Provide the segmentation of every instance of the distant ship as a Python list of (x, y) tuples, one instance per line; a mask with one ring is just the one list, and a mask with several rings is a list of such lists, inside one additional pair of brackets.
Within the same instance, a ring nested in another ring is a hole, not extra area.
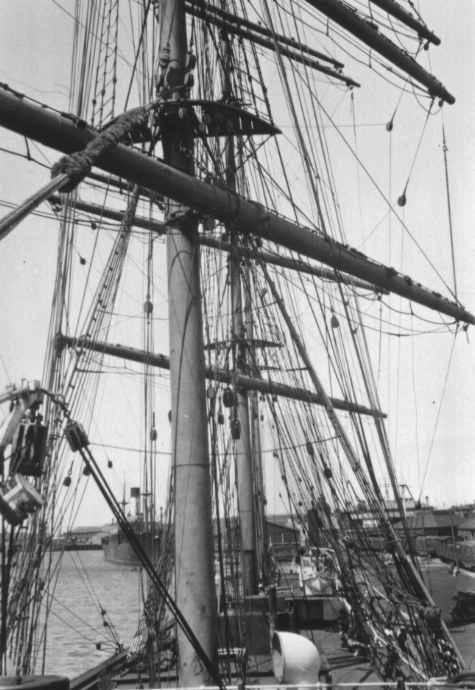
[[(138, 540), (153, 563), (156, 559), (160, 540), (160, 531), (159, 526), (156, 522), (149, 519), (150, 511), (147, 501), (143, 500), (145, 496), (138, 487), (131, 487), (130, 496), (134, 503), (135, 518), (129, 521)], [(102, 538), (102, 547), (105, 561), (118, 565), (133, 566), (139, 566), (140, 562), (130, 542), (118, 525), (117, 530)], [(121, 505), (126, 506), (125, 494)], [(146, 512), (148, 519), (143, 518)]]
[[(102, 547), (105, 561), (119, 565), (132, 566), (139, 566), (140, 564), (130, 543), (118, 527), (117, 531), (102, 539)], [(158, 551), (159, 539), (158, 533), (149, 529), (145, 530), (143, 523), (131, 523), (134, 527), (137, 525), (136, 535), (141, 545), (152, 560)]]

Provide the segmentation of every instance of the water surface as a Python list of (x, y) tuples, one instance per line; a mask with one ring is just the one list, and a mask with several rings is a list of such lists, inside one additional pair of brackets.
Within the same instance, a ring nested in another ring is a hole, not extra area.
[[(106, 563), (102, 551), (71, 551), (64, 554), (49, 623), (46, 660), (48, 672), (70, 675), (78, 675), (112, 654), (117, 641), (128, 645), (137, 629), (141, 605), (141, 576), (138, 570)], [(101, 611), (107, 612), (102, 616)]]
[[(46, 661), (48, 672), (75, 676), (85, 671), (106, 658), (112, 653), (117, 642), (129, 645), (137, 629), (142, 598), (141, 575), (139, 570), (105, 562), (102, 551), (65, 552), (50, 618)], [(450, 575), (448, 566), (437, 561), (428, 563), (424, 570), (425, 579), (445, 617), (450, 613), (457, 590), (475, 592), (475, 574), (461, 571), (455, 578)], [(475, 656), (475, 626), (466, 626), (453, 632), (455, 639), (466, 659), (468, 665), (472, 664)], [(104, 627), (104, 620), (111, 624)], [(102, 610), (106, 612), (105, 616), (100, 615)]]

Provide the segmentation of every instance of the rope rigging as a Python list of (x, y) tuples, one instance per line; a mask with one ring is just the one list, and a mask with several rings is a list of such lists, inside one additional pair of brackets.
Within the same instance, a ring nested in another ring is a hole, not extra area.
[[(378, 482), (385, 461), (390, 472), (393, 464), (385, 428), (379, 419), (371, 427), (355, 414), (340, 420), (327, 404), (327, 410), (262, 396), (254, 414), (272, 419), (279, 472), (294, 524), (305, 527), (307, 510), (314, 510), (323, 524), (341, 567), (344, 594), (352, 603), (355, 617), (363, 620), (369, 611), (375, 616), (374, 628), (360, 626), (379, 648), (385, 664), (393, 651), (384, 630), (390, 623), (410, 627), (410, 660), (401, 643), (396, 653), (409, 666), (415, 658), (423, 669), (429, 668), (439, 630), (433, 636), (424, 621), (417, 590), (387, 522)], [(245, 334), (235, 334), (229, 324), (232, 308), (225, 254), (201, 248), (206, 364), (232, 373), (240, 349), (245, 351), (245, 366), (252, 372), (276, 371), (281, 380), (304, 388), (315, 377), (314, 362), (323, 351), (329, 356), (328, 370), (321, 375), (330, 395), (339, 390), (345, 400), (369, 399), (372, 407), (381, 409), (370, 362), (370, 349), (363, 322), (376, 317), (383, 335), (382, 308), (396, 310), (378, 297), (379, 318), (362, 312), (356, 289), (301, 276), (293, 284), (289, 272), (265, 269), (257, 259), (240, 259), (243, 296), (252, 295), (254, 302)], [(236, 186), (239, 192), (310, 225), (317, 223), (331, 237), (344, 238), (344, 225), (323, 120), (334, 121), (320, 103), (321, 85), (308, 67), (289, 64), (277, 46), (278, 70), (283, 80), (301, 155), (298, 181), (293, 178), (287, 146), (275, 137), (258, 140), (244, 135), (235, 136)], [(48, 366), (48, 389), (61, 392), (73, 418), (92, 418), (99, 389), (99, 374), (105, 370), (104, 359), (83, 348), (69, 355), (54, 348), (53, 338), (63, 331), (106, 341), (118, 319), (123, 273), (129, 267), (133, 217), (142, 197), (137, 187), (127, 196), (127, 210), (104, 262), (98, 232), (93, 241), (79, 309), (73, 300), (72, 258), (79, 246), (73, 229), (79, 218), (67, 199), (60, 210), (61, 228)], [(110, 124), (116, 107), (118, 1), (109, 0), (100, 7), (88, 3), (87, 31), (80, 51), (78, 32), (75, 72), (81, 85), (76, 95), (79, 113), (92, 106), (92, 122), (110, 123), (84, 152), (59, 161), (52, 171), (72, 186), (80, 182), (103, 152), (120, 141), (130, 141), (132, 130), (147, 123), (156, 104), (133, 109)], [(198, 99), (236, 101), (273, 121), (260, 50), (218, 29), (213, 23), (193, 17), (189, 51), (204, 56), (196, 70)], [(235, 407), (223, 411), (224, 387), (209, 387), (208, 406), (215, 514), (218, 525), (218, 557), (224, 613), (243, 592), (238, 560), (239, 538), (236, 531), (238, 438), (232, 438)], [(143, 104), (151, 98), (157, 55), (150, 56), (150, 2), (141, 6), (140, 35), (136, 43), (126, 103), (136, 76)], [(208, 137), (195, 128), (196, 175), (218, 186), (226, 185), (225, 146), (218, 137)], [(56, 499), (54, 486), (64, 475), (64, 445), (57, 420), (51, 445), (51, 464), (43, 483), (52, 485), (44, 524), (53, 524), (56, 531), (67, 516), (66, 498)], [(157, 618), (163, 621), (160, 607), (166, 599), (178, 620), (187, 628), (169, 597), (164, 561), (154, 569), (138, 546), (136, 550), (159, 593), (158, 601), (143, 595), (147, 607), (140, 625), (140, 645)], [(149, 231), (143, 244), (146, 282), (141, 315), (145, 351), (154, 351), (154, 235)], [(305, 4), (295, 3), (289, 8), (274, 3), (273, 13), (265, 2), (268, 29), (277, 44), (276, 25), (280, 35), (294, 35), (303, 43)], [(367, 532), (352, 526), (360, 500), (374, 516), (392, 555), (392, 571), (384, 567)], [(78, 449), (111, 506), (122, 530), (133, 539), (129, 523), (107, 487), (103, 474), (87, 446)], [(156, 428), (151, 366), (145, 365), (143, 392), (145, 437)], [(200, 218), (203, 234), (212, 232), (237, 244), (258, 245), (211, 218)], [(143, 475), (151, 493), (156, 487), (156, 438), (145, 442)], [(73, 462), (65, 477), (71, 481), (70, 523), (79, 505), (81, 476)], [(408, 312), (411, 328), (401, 324), (393, 331), (396, 336), (415, 335), (413, 308)], [(334, 525), (335, 514), (348, 522), (351, 533), (346, 542)], [(222, 7), (248, 17), (249, 3), (221, 3)], [(357, 476), (354, 480), (344, 463), (341, 438)], [(303, 176), (310, 190), (310, 202), (304, 199), (299, 186)], [(279, 256), (295, 256), (266, 242), (265, 246)], [(92, 290), (96, 262), (102, 260), (101, 276)], [(422, 141), (422, 131), (407, 179), (406, 188)], [(299, 346), (310, 332), (308, 357)], [(263, 453), (258, 440), (252, 441), (254, 457)], [(342, 34), (331, 28), (331, 41), (340, 42)], [(19, 658), (25, 656), (20, 644), (23, 632), (16, 637)], [(112, 194), (101, 182), (93, 192)], [(210, 673), (217, 679), (217, 671), (205, 657)], [(228, 69), (228, 84), (223, 80), (223, 66)], [(33, 602), (25, 597), (22, 612)], [(257, 341), (272, 342), (260, 350)], [(169, 537), (165, 552), (171, 562)], [(262, 581), (266, 577), (260, 554)], [(231, 556), (225, 556), (225, 546), (231, 547)], [(53, 584), (48, 601), (55, 600)], [(414, 630), (424, 630), (419, 641)], [(303, 316), (303, 305), (310, 316)]]
[[(211, 677), (219, 688), (224, 688), (221, 677), (214, 664), (205, 653), (201, 645), (169, 593), (167, 588), (160, 578), (142, 545), (137, 538), (133, 529), (119, 503), (112, 493), (105, 478), (89, 448), (89, 444), (84, 430), (70, 419), (65, 428), (65, 433), (72, 450), (80, 453), (86, 468), (90, 471), (98, 487), (107, 503), (111, 509), (118, 524), (124, 533), (154, 586), (167, 605), (176, 620), (192, 644), (200, 659), (207, 669)], [(68, 417), (67, 411), (63, 408), (63, 413)]]

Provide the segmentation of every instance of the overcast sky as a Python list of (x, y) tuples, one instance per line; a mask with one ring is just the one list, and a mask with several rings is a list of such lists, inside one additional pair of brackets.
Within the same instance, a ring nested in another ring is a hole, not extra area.
[[(423, 485), (423, 493), (439, 504), (474, 500), (475, 390), (473, 334), (458, 336), (443, 400), (442, 395), (452, 339), (422, 339), (417, 345), (417, 397), (420, 407), (420, 422), (425, 421), (416, 453), (414, 446), (414, 414), (403, 401), (398, 400), (398, 422), (390, 426), (391, 440), (395, 442), (401, 475), (417, 493), (421, 487), (427, 461), (427, 476)], [(443, 109), (449, 148), (449, 160), (460, 300), (475, 313), (475, 285), (474, 281), (475, 237), (473, 222), (475, 207), (475, 144), (474, 57), (475, 13), (473, 0), (425, 0), (419, 4), (427, 23), (442, 37), (442, 47), (431, 49), (432, 69), (456, 96), (457, 104)], [(26, 221), (0, 244), (1, 291), (0, 296), (0, 391), (10, 381), (17, 382), (22, 378), (40, 378), (47, 332), (55, 266), (57, 231), (54, 225), (33, 217)], [(0, 80), (54, 106), (67, 109), (72, 27), (70, 13), (75, 5), (72, 1), (32, 0), (0, 0)], [(48, 178), (48, 172), (6, 155), (0, 169), (0, 200), (18, 203), (39, 188)], [(418, 237), (422, 242), (425, 232), (433, 245), (438, 243), (439, 225), (429, 213), (436, 201), (422, 185), (425, 173), (422, 165), (408, 193), (411, 203), (418, 195), (428, 214), (419, 218)], [(444, 264), (445, 277), (450, 280), (446, 222), (444, 218), (444, 236), (440, 238), (440, 258), (436, 247), (431, 255)], [(84, 513), (82, 523), (107, 518), (107, 512), (94, 501)], [(19, 138), (1, 132), (0, 146), (19, 148)], [(398, 354), (393, 349), (394, 367), (398, 358), (409, 356), (407, 348)], [(361, 243), (360, 248), (372, 256), (371, 243)], [(48, 159), (53, 163), (59, 156), (52, 151)], [(407, 262), (410, 266), (413, 250), (408, 248)], [(130, 458), (124, 458), (122, 468), (130, 467)], [(440, 148), (440, 139), (434, 139), (433, 146)], [(384, 402), (391, 403), (389, 392)], [(408, 391), (412, 382), (406, 381)], [(405, 416), (406, 407), (411, 418)]]

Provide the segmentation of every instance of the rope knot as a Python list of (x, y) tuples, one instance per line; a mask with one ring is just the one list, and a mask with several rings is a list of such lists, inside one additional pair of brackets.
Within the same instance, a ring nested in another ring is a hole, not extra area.
[(53, 178), (59, 175), (64, 174), (68, 175), (69, 181), (61, 188), (61, 192), (70, 192), (81, 182), (91, 169), (93, 164), (93, 158), (87, 153), (87, 146), (84, 151), (80, 151), (72, 154), (64, 156), (51, 167), (51, 177)]
[(133, 138), (133, 134), (142, 133), (147, 126), (149, 112), (147, 108), (139, 107), (121, 115), (113, 121), (88, 143), (84, 150), (76, 152), (70, 155), (63, 156), (59, 161), (52, 166), (51, 175), (55, 177), (65, 173), (69, 179), (61, 189), (62, 192), (70, 192), (80, 183), (103, 154), (113, 148), (122, 140)]

